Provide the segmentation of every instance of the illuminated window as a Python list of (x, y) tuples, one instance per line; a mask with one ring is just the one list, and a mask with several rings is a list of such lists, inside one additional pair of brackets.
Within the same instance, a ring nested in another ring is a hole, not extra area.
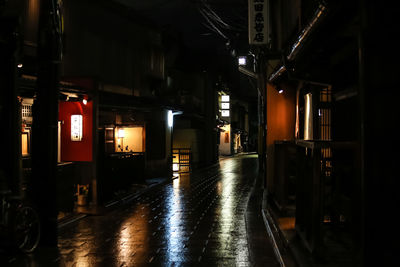
[(304, 123), (304, 140), (312, 140), (313, 138), (313, 123), (312, 104), (312, 95), (313, 94), (309, 93), (304, 96), (305, 98), (305, 104)]
[(29, 137), (28, 132), (23, 132), (21, 135), (22, 152), (22, 156), (29, 156)]
[(115, 151), (118, 152), (144, 152), (145, 150), (144, 139), (144, 131), (143, 127), (139, 126), (132, 126), (128, 127), (118, 128), (116, 129), (115, 142)]
[(181, 173), (184, 172), (190, 172), (191, 166), (190, 168), (191, 158), (191, 149), (189, 148), (176, 148), (172, 150), (172, 171)]

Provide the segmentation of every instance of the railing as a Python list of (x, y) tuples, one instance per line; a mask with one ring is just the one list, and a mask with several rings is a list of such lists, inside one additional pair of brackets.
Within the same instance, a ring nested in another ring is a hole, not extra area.
[(145, 179), (144, 175), (145, 163), (145, 153), (126, 152), (117, 153), (107, 154), (99, 163), (99, 170), (100, 184), (102, 195), (103, 200), (108, 200), (113, 197), (114, 193), (121, 190), (126, 190), (130, 186), (135, 183), (142, 183)]
[(273, 190), (273, 199), (277, 207), (281, 212), (285, 213), (292, 209), (294, 205), (295, 199), (296, 183), (295, 179), (296, 173), (296, 147), (294, 141), (275, 141), (274, 146), (274, 175), (273, 179), (274, 183)]
[(172, 167), (174, 172), (190, 172), (191, 170), (191, 165), (192, 157), (191, 148), (174, 148), (172, 152), (173, 159), (172, 160)]
[[(318, 141), (312, 141), (296, 140), (296, 214), (295, 218), (296, 222), (296, 230), (308, 250), (313, 253), (318, 254), (323, 249), (323, 242), (327, 229), (331, 226), (344, 221), (346, 216), (349, 222), (352, 213), (351, 209), (352, 205), (350, 200), (343, 205), (344, 202), (339, 203), (338, 199), (342, 199), (345, 189), (337, 185), (342, 180), (339, 166), (348, 165), (354, 165), (345, 167), (345, 171), (347, 179), (353, 179), (350, 169), (354, 169), (355, 164), (354, 143), (346, 142)], [(343, 153), (344, 150), (349, 156), (350, 162), (345, 162), (338, 155)], [(350, 186), (345, 188), (352, 190)]]

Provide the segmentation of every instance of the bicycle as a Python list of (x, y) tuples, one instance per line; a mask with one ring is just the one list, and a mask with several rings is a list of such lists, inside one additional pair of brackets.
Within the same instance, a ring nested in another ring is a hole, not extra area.
[(37, 247), (40, 240), (40, 222), (38, 214), (33, 208), (23, 203), (22, 199), (18, 196), (13, 196), (10, 190), (0, 191), (1, 202), (0, 213), (0, 234), (1, 238), (5, 243), (1, 245), (14, 247), (25, 253), (32, 253)]

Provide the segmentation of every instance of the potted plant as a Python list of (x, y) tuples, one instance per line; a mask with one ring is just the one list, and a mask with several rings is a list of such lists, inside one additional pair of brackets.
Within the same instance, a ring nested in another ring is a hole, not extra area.
[(78, 183), (77, 200), (77, 204), (80, 206), (86, 206), (88, 203), (89, 185), (79, 185)]

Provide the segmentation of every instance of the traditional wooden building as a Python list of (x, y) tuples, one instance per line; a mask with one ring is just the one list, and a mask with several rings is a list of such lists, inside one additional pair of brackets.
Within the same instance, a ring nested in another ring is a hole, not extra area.
[[(383, 89), (394, 86), (393, 72), (391, 67), (383, 69), (376, 66), (392, 66), (388, 54), (392, 49), (391, 37), (383, 32), (391, 32), (390, 22), (394, 20), (393, 13), (382, 4), (370, 3), (366, 1), (351, 2), (337, 1), (294, 1), (269, 1), (270, 20), (268, 25), (271, 39), (267, 51), (281, 55), (276, 59), (266, 56), (267, 70), (266, 102), (267, 122), (267, 171), (266, 180), (270, 213), (291, 248), (299, 239), (304, 250), (314, 257), (314, 261), (340, 262), (345, 266), (362, 266), (375, 255), (371, 253), (384, 239), (377, 237), (379, 226), (384, 225), (384, 213), (388, 214), (391, 206), (387, 196), (393, 193), (391, 186), (395, 175), (393, 160), (386, 145), (378, 144), (376, 140), (392, 139), (393, 125), (384, 114), (393, 114), (393, 94)], [(387, 211), (375, 217), (372, 207)], [(386, 254), (390, 254), (391, 248), (389, 241)], [(374, 195), (374, 190), (386, 193)], [(390, 234), (384, 230), (381, 235)], [(390, 256), (383, 261), (390, 262)], [(371, 241), (372, 236), (379, 241)]]

